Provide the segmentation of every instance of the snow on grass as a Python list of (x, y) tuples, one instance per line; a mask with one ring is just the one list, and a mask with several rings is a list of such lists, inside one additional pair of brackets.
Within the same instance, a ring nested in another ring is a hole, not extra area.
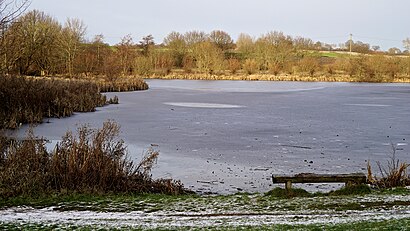
[(30, 224), (78, 227), (89, 226), (107, 228), (130, 227), (134, 228), (189, 227), (203, 227), (234, 226), (288, 225), (333, 224), (342, 224), (365, 221), (372, 222), (394, 219), (410, 219), (410, 195), (373, 195), (353, 197), (324, 197), (281, 199), (275, 199), (259, 194), (246, 195), (217, 196), (209, 197), (197, 197), (173, 200), (143, 201), (111, 202), (103, 204), (83, 203), (62, 203), (56, 206), (41, 208), (35, 208), (26, 206), (9, 208), (0, 211), (0, 225), (11, 224), (26, 225)]

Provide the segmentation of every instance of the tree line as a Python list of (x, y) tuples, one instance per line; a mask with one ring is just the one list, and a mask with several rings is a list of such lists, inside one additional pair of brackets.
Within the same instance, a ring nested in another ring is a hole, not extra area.
[[(0, 36), (0, 71), (4, 74), (60, 76), (76, 77), (103, 76), (110, 81), (114, 82), (123, 76), (156, 77), (174, 74), (237, 75), (265, 74), (275, 76), (283, 76), (296, 75), (313, 77), (318, 76), (335, 76), (342, 75), (362, 81), (391, 81), (396, 78), (410, 78), (410, 58), (406, 55), (408, 51), (402, 52), (392, 48), (387, 52), (379, 51), (380, 47), (374, 46), (358, 41), (347, 41), (342, 48), (335, 48), (331, 45), (313, 41), (308, 38), (290, 36), (278, 31), (271, 31), (256, 38), (246, 34), (240, 34), (235, 42), (226, 31), (216, 30), (207, 33), (202, 31), (174, 32), (169, 33), (160, 44), (156, 44), (152, 35), (147, 35), (136, 43), (130, 35), (124, 36), (118, 44), (110, 45), (105, 42), (103, 35), (97, 35), (90, 42), (85, 39), (86, 26), (80, 19), (69, 19), (63, 24), (44, 12), (33, 10), (3, 25)], [(404, 42), (405, 46), (410, 44), (407, 38)], [(348, 52), (350, 48), (354, 54)]]
[[(44, 13), (36, 10), (23, 14), (30, 1), (25, 0), (13, 1), (9, 0), (0, 0), (0, 103), (0, 130), (5, 128), (10, 129), (17, 128), (25, 123), (40, 123), (45, 118), (70, 116), (75, 112), (83, 112), (94, 111), (96, 107), (104, 106), (109, 103), (118, 103), (118, 96), (108, 100), (100, 92), (113, 91), (132, 91), (148, 89), (148, 85), (140, 78), (125, 77), (118, 81), (112, 81), (108, 78), (111, 66), (105, 65), (107, 59), (104, 55), (105, 50), (111, 50), (110, 46), (98, 41), (90, 44), (84, 40), (85, 28), (84, 24), (78, 19), (68, 19), (64, 25), (60, 25), (56, 20)], [(104, 79), (91, 77), (85, 80), (74, 78), (82, 75), (84, 66), (94, 64), (102, 69), (93, 69), (94, 75), (103, 75)], [(52, 79), (48, 77), (39, 78), (23, 77), (26, 75), (52, 75)], [(96, 57), (101, 56), (99, 62), (92, 57), (94, 45)], [(58, 75), (71, 77), (71, 79), (53, 78)], [(85, 65), (80, 65), (81, 61)]]

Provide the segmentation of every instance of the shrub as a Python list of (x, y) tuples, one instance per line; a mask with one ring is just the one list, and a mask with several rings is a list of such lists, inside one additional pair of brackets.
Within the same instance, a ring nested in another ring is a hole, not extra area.
[(151, 61), (149, 57), (141, 56), (136, 58), (135, 63), (134, 70), (136, 75), (141, 76), (149, 76), (153, 70), (153, 66)]
[(304, 73), (308, 73), (311, 77), (313, 77), (315, 73), (319, 70), (320, 66), (320, 64), (317, 58), (309, 56), (302, 58), (299, 62), (298, 68), (300, 72)]
[(407, 173), (407, 169), (410, 165), (405, 162), (400, 162), (400, 160), (396, 159), (396, 147), (392, 144), (392, 150), (390, 160), (387, 161), (387, 168), (382, 166), (380, 162), (376, 162), (380, 172), (380, 177), (373, 175), (371, 166), (369, 160), (368, 163), (367, 169), (368, 171), (368, 179), (369, 183), (379, 188), (385, 188), (402, 187), (410, 185), (410, 178)]
[(274, 74), (276, 76), (280, 73), (283, 68), (283, 65), (277, 62), (270, 62), (268, 65), (268, 69), (270, 73)]
[(245, 72), (249, 75), (256, 73), (258, 70), (259, 72), (259, 65), (257, 61), (253, 59), (246, 59), (243, 65), (243, 68)]
[(81, 126), (75, 135), (71, 132), (67, 132), (56, 146), (53, 151), (47, 151), (45, 144), (45, 140), (36, 138), (31, 131), (24, 141), (11, 140), (1, 137), (0, 158), (0, 198), (6, 198), (20, 196), (39, 196), (44, 194), (68, 192), (85, 193), (107, 193), (111, 192), (180, 194), (186, 192), (181, 182), (163, 179), (153, 180), (150, 175), (151, 169), (158, 157), (159, 153), (150, 149), (137, 165), (127, 158), (127, 152), (123, 141), (118, 138), (119, 126), (112, 121), (104, 122), (102, 129), (92, 129), (87, 126)]
[(230, 70), (232, 74), (236, 74), (238, 70), (242, 69), (241, 68), (241, 64), (239, 60), (234, 58), (231, 58), (226, 61), (227, 63), (226, 67)]

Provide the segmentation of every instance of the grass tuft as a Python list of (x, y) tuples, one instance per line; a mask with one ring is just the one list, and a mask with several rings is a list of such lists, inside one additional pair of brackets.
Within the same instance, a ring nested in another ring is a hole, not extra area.
[(274, 197), (282, 199), (287, 199), (297, 197), (311, 197), (314, 195), (303, 189), (297, 188), (293, 188), (289, 190), (284, 189), (277, 187), (270, 191), (265, 194), (267, 196)]
[(359, 195), (363, 195), (371, 193), (371, 188), (367, 185), (362, 185), (355, 185), (343, 187), (340, 189), (326, 193), (317, 192), (313, 193), (311, 193), (303, 189), (297, 188), (293, 188), (289, 190), (277, 187), (270, 191), (265, 194), (265, 196), (273, 197), (281, 199), (288, 199), (296, 197), (311, 197), (330, 196)]
[(371, 193), (371, 189), (368, 185), (362, 184), (360, 185), (355, 185), (344, 187), (343, 187), (340, 189), (327, 193), (327, 195), (332, 196), (358, 195), (364, 195), (369, 194)]
[(380, 162), (376, 162), (380, 172), (380, 177), (374, 175), (369, 160), (367, 166), (368, 174), (367, 178), (368, 178), (369, 183), (379, 188), (385, 189), (387, 188), (402, 187), (410, 185), (410, 178), (407, 172), (407, 170), (410, 165), (405, 162), (402, 162), (396, 158), (396, 148), (392, 143), (392, 150), (390, 160), (387, 161), (387, 168), (383, 166)]

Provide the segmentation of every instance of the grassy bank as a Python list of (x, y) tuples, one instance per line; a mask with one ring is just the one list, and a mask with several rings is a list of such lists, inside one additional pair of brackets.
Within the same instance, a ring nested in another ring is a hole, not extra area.
[[(160, 230), (168, 229), (175, 230), (239, 230), (283, 230), (354, 230), (361, 229), (382, 230), (401, 229), (410, 226), (410, 218), (407, 212), (410, 208), (410, 191), (403, 188), (398, 188), (393, 190), (373, 191), (366, 194), (344, 195), (301, 195), (288, 199), (271, 193), (263, 194), (240, 194), (224, 196), (207, 196), (189, 195), (171, 196), (146, 194), (122, 195), (114, 194), (102, 196), (77, 195), (55, 196), (34, 199), (20, 197), (8, 200), (1, 205), (0, 215), (14, 212), (22, 214), (15, 216), (21, 220), (16, 220), (0, 221), (0, 228), (11, 229), (53, 229), (57, 228), (71, 230), (77, 229), (88, 230), (100, 229), (105, 230), (116, 230), (120, 229), (135, 230), (147, 229)], [(24, 213), (28, 213), (29, 221), (24, 217)], [(40, 214), (41, 218), (36, 218), (36, 214)]]
[(219, 230), (223, 231), (238, 230), (291, 230), (304, 231), (302, 230), (311, 231), (325, 230), (334, 231), (357, 230), (365, 231), (368, 230), (406, 230), (410, 225), (410, 219), (401, 219), (397, 220), (391, 220), (367, 222), (358, 222), (343, 224), (335, 224), (303, 225), (277, 225), (249, 226), (247, 225), (239, 227), (232, 226), (208, 227), (180, 227), (168, 228), (164, 227), (158, 228), (144, 228), (140, 227), (136, 228), (129, 227), (113, 228), (89, 226), (73, 226), (69, 227), (65, 226), (41, 224), (27, 224), (23, 225), (17, 224), (0, 224), (0, 228), (7, 230), (46, 230), (53, 230), (57, 229), (62, 230), (96, 230), (94, 229), (103, 230), (120, 230), (124, 228), (127, 230)]

